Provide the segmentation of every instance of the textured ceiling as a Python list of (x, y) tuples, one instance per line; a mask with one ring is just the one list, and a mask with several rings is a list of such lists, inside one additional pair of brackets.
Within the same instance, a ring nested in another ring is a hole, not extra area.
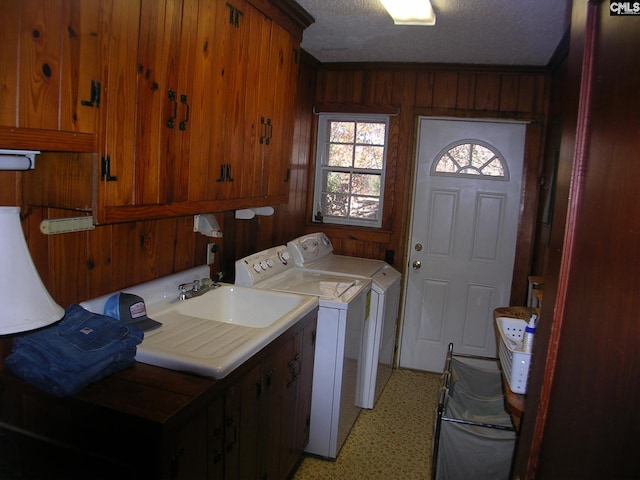
[(379, 0), (295, 0), (316, 19), (304, 33), (302, 47), (321, 62), (410, 62), (540, 66), (548, 63), (568, 26), (570, 11), (568, 7), (570, 0), (431, 0), (437, 19), (435, 26), (395, 26)]

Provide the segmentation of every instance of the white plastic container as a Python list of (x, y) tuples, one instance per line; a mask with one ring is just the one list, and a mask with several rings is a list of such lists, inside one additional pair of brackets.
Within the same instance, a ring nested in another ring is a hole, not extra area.
[(514, 393), (525, 394), (530, 366), (531, 353), (523, 351), (523, 341), (527, 322), (524, 320), (506, 317), (498, 317), (496, 320), (497, 327), (500, 335), (500, 340), (498, 348), (500, 361), (510, 388)]

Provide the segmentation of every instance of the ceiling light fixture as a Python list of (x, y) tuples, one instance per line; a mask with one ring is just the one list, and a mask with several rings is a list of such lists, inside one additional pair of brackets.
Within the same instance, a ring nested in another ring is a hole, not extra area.
[(436, 21), (436, 15), (429, 0), (381, 0), (383, 5), (393, 19), (395, 25), (435, 25)]

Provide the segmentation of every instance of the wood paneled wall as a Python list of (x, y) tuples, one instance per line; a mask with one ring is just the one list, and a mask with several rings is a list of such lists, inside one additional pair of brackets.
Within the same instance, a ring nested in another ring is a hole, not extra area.
[[(411, 210), (417, 122), (419, 116), (508, 119), (515, 119), (528, 121), (519, 232), (511, 300), (515, 304), (524, 302), (533, 249), (538, 192), (538, 179), (544, 141), (549, 93), (549, 76), (541, 69), (480, 68), (444, 65), (345, 64), (323, 64), (318, 71), (314, 111), (355, 112), (395, 112), (391, 118), (382, 230), (339, 227), (308, 223), (306, 231), (324, 230), (331, 239), (337, 253), (387, 260), (400, 270), (405, 271), (406, 242)], [(307, 218), (311, 218), (311, 210), (307, 209)]]

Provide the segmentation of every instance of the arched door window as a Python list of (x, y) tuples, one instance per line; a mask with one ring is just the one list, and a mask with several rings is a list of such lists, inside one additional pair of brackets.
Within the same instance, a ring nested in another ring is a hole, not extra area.
[(480, 177), (488, 179), (509, 181), (508, 166), (499, 151), (488, 143), (477, 140), (462, 140), (446, 146), (437, 156), (432, 165), (431, 174), (436, 175), (446, 175), (464, 177), (469, 176)]

